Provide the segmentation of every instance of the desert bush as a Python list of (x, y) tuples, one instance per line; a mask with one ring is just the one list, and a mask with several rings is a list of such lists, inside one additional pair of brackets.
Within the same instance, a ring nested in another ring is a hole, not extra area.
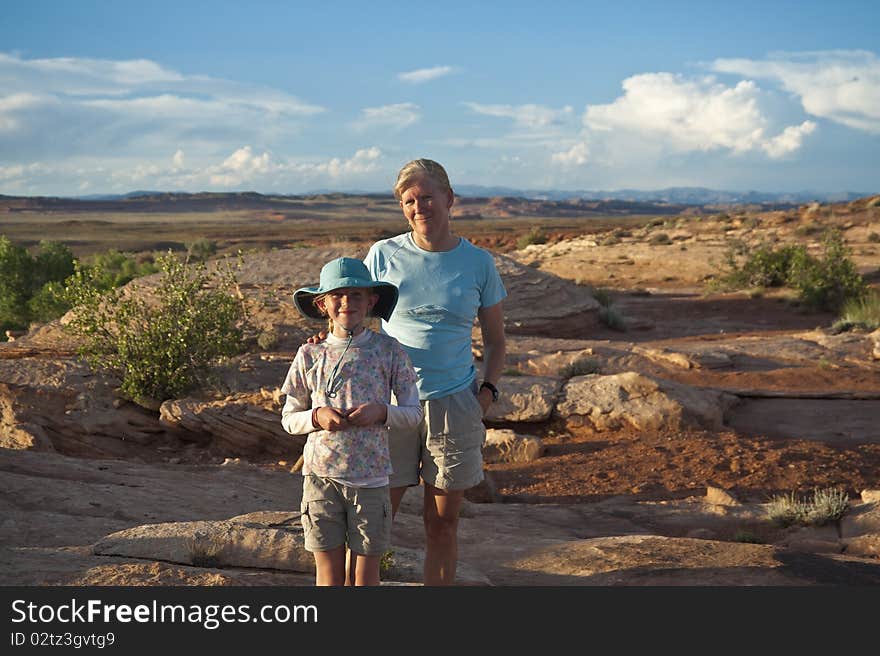
[(777, 247), (767, 242), (752, 246), (736, 241), (729, 247), (719, 268), (720, 272), (709, 284), (709, 289), (722, 290), (787, 286), (797, 290), (800, 302), (814, 309), (835, 311), (848, 299), (862, 298), (866, 289), (866, 284), (852, 262), (840, 231), (832, 229), (826, 232), (823, 238), (823, 256), (819, 258), (811, 256), (803, 245), (785, 245)]
[(206, 261), (217, 253), (218, 247), (216, 242), (206, 238), (202, 238), (186, 245), (187, 256), (190, 261)]
[(865, 293), (862, 297), (849, 299), (843, 304), (840, 318), (833, 325), (834, 332), (842, 332), (855, 329), (870, 331), (880, 328), (880, 291), (872, 290)]
[(866, 283), (849, 257), (850, 253), (839, 230), (831, 229), (823, 235), (823, 257), (819, 259), (811, 257), (804, 252), (797, 254), (792, 260), (788, 284), (798, 290), (800, 299), (811, 308), (834, 311), (839, 309), (848, 299), (860, 298), (866, 293)]
[(823, 229), (821, 225), (816, 223), (806, 223), (797, 227), (794, 231), (795, 234), (802, 237), (806, 237), (820, 233)]
[(382, 555), (380, 559), (380, 572), (387, 572), (393, 567), (395, 563), (394, 554), (393, 550), (386, 550)]
[(157, 260), (162, 275), (155, 290), (155, 299), (152, 303), (128, 288), (103, 289), (105, 274), (100, 267), (79, 267), (67, 283), (65, 293), (74, 310), (67, 328), (82, 341), (78, 352), (95, 368), (107, 371), (119, 377), (123, 394), (134, 401), (147, 398), (159, 401), (174, 397), (194, 386), (218, 358), (241, 352), (243, 333), (248, 321), (242, 298), (234, 293), (236, 286), (234, 271), (231, 266), (219, 267), (209, 274), (203, 263), (187, 265), (169, 252)]
[(673, 242), (666, 232), (660, 232), (652, 235), (649, 240), (649, 244), (654, 245), (667, 245)]
[(26, 328), (31, 321), (46, 321), (62, 315), (68, 309), (56, 295), (58, 284), (74, 272), (74, 256), (68, 247), (57, 242), (41, 241), (36, 254), (32, 256), (24, 247), (14, 244), (4, 236), (0, 236), (0, 330)]
[(591, 294), (596, 301), (603, 307), (610, 307), (613, 302), (610, 291), (608, 289), (602, 288), (591, 287)]
[(27, 327), (28, 318), (27, 302), (30, 297), (33, 281), (33, 261), (25, 248), (15, 244), (4, 236), (0, 236), (0, 329), (15, 329)]
[(736, 532), (733, 537), (734, 542), (743, 543), (761, 544), (762, 540), (752, 532), (744, 529), (741, 529)]
[(517, 241), (517, 248), (522, 249), (531, 244), (545, 244), (547, 241), (547, 236), (539, 227), (535, 226), (527, 233), (519, 237)]
[(111, 249), (103, 253), (97, 254), (85, 260), (84, 267), (93, 269), (95, 273), (91, 277), (95, 285), (104, 290), (109, 290), (126, 284), (135, 278), (157, 273), (160, 269), (152, 258), (146, 258), (136, 257), (132, 254)]
[(600, 367), (598, 360), (587, 357), (581, 357), (574, 361), (563, 366), (560, 370), (559, 375), (564, 378), (570, 378), (576, 376), (599, 373)]
[(256, 340), (259, 348), (263, 350), (268, 350), (273, 348), (278, 345), (279, 337), (277, 331), (270, 328), (259, 333)]
[(814, 488), (811, 498), (800, 499), (795, 492), (773, 496), (767, 506), (766, 511), (770, 520), (782, 526), (803, 525), (811, 525), (820, 526), (839, 519), (847, 512), (849, 496), (842, 490), (835, 488), (818, 489)]
[(612, 305), (600, 307), (598, 314), (599, 321), (610, 329), (620, 331), (626, 331), (626, 324), (625, 320), (617, 308)]

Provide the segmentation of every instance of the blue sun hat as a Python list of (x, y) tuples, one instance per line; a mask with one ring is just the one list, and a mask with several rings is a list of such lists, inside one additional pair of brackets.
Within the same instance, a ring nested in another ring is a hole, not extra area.
[(398, 299), (398, 290), (396, 286), (387, 282), (373, 281), (366, 266), (361, 260), (347, 257), (340, 257), (325, 264), (321, 269), (318, 287), (304, 287), (297, 290), (293, 295), (294, 302), (299, 312), (309, 318), (316, 319), (324, 318), (320, 311), (313, 302), (316, 296), (341, 288), (372, 288), (380, 297), (369, 314), (389, 321)]

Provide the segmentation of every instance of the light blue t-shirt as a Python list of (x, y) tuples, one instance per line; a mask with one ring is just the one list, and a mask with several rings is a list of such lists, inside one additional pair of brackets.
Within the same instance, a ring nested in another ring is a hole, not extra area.
[(382, 331), (396, 338), (408, 353), (418, 376), (419, 395), (422, 400), (446, 396), (471, 386), (476, 374), (471, 346), (472, 328), (479, 309), (497, 304), (507, 295), (491, 254), (462, 238), (453, 250), (441, 252), (426, 251), (415, 245), (410, 232), (374, 243), (364, 261), (374, 280), (391, 282), (399, 288), (399, 299), (389, 322), (382, 320)]

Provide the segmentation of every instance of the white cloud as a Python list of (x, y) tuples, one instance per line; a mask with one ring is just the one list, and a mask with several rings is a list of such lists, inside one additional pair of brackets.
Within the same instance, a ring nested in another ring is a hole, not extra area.
[(417, 122), (420, 118), (419, 106), (408, 102), (369, 108), (364, 108), (361, 112), (361, 116), (354, 124), (355, 129), (362, 131), (376, 127), (389, 127), (397, 129), (403, 129)]
[(880, 60), (875, 53), (864, 51), (824, 51), (794, 54), (784, 53), (765, 60), (733, 59), (718, 59), (710, 66), (715, 72), (737, 74), (749, 77), (779, 81), (786, 90), (798, 96), (805, 111), (814, 116), (825, 118), (853, 128), (873, 133), (880, 133)]
[(242, 143), (276, 144), (279, 135), (287, 137), (301, 131), (309, 118), (326, 110), (276, 89), (201, 76), (187, 76), (148, 60), (121, 61), (68, 58), (30, 60), (0, 53), (0, 152), (7, 158), (39, 157), (54, 160), (75, 157), (102, 156), (116, 158), (151, 156), (162, 157), (184, 145), (188, 152), (216, 153), (218, 149), (233, 148)]
[(802, 137), (815, 127), (801, 125), (794, 131), (787, 127), (778, 137), (766, 135), (771, 119), (761, 108), (761, 92), (754, 82), (745, 79), (732, 87), (721, 84), (712, 76), (689, 78), (669, 73), (646, 73), (627, 78), (623, 83), (624, 94), (610, 104), (588, 106), (584, 115), (584, 124), (592, 131), (637, 134), (643, 138), (656, 141), (677, 152), (724, 150), (740, 153), (760, 149), (774, 156), (800, 148)]
[(172, 157), (172, 171), (178, 171), (184, 168), (185, 162), (185, 155), (183, 150), (178, 149)]
[(359, 149), (351, 158), (345, 159), (333, 158), (326, 162), (295, 165), (291, 170), (312, 175), (321, 174), (326, 174), (335, 179), (348, 175), (363, 175), (377, 170), (379, 160), (382, 154), (381, 150), (377, 146), (366, 149)]
[(407, 72), (398, 73), (397, 77), (399, 80), (407, 83), (418, 84), (426, 82), (451, 74), (454, 70), (452, 67), (444, 65), (430, 68), (419, 69)]
[(587, 143), (580, 142), (573, 145), (569, 150), (553, 153), (550, 159), (555, 163), (565, 166), (581, 166), (585, 164), (589, 161), (589, 149)]
[(804, 136), (813, 133), (817, 126), (813, 121), (806, 120), (800, 126), (789, 126), (779, 135), (762, 144), (763, 150), (772, 158), (778, 158), (795, 151), (801, 147)]
[(570, 105), (558, 110), (545, 106), (533, 104), (518, 105), (518, 106), (502, 104), (483, 104), (471, 102), (466, 102), (463, 104), (476, 113), (496, 117), (512, 119), (518, 127), (533, 129), (538, 128), (544, 128), (563, 123), (572, 116), (573, 109)]

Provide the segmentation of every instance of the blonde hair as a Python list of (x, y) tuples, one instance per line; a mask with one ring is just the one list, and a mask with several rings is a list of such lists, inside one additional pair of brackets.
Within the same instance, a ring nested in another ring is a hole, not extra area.
[(409, 162), (402, 167), (398, 174), (396, 182), (393, 189), (396, 199), (400, 200), (403, 194), (414, 182), (418, 178), (428, 177), (443, 187), (446, 191), (453, 192), (446, 170), (437, 162), (429, 159), (421, 158)]
[(332, 334), (334, 324), (332, 319), (327, 315), (326, 310), (318, 303), (324, 300), (328, 296), (329, 292), (321, 293), (312, 298), (312, 304), (316, 307), (321, 314), (327, 317), (327, 331)]
[[(326, 310), (319, 305), (319, 301), (323, 301), (329, 294), (329, 292), (325, 292), (312, 298), (312, 303), (327, 319), (327, 333), (333, 333), (334, 323), (332, 319), (327, 315)], [(375, 330), (380, 324), (380, 318), (372, 317), (369, 313), (365, 319), (364, 326), (373, 328)], [(375, 288), (371, 287), (370, 290), (375, 293)]]

